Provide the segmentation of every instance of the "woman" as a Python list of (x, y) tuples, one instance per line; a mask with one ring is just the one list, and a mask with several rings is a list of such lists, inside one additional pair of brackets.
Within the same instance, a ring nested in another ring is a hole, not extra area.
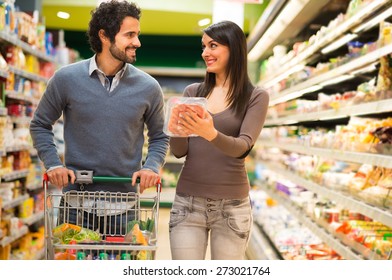
[[(250, 187), (245, 166), (245, 158), (251, 150), (260, 133), (264, 123), (268, 106), (269, 96), (263, 89), (253, 86), (247, 73), (247, 51), (246, 38), (241, 28), (233, 22), (225, 21), (212, 25), (205, 29), (202, 38), (202, 57), (206, 63), (207, 71), (204, 82), (190, 85), (184, 91), (184, 97), (205, 97), (207, 101), (207, 110), (201, 116), (190, 108), (169, 124), (180, 137), (170, 137), (170, 147), (172, 154), (178, 158), (186, 157), (178, 182), (174, 202), (171, 210), (169, 227), (172, 259), (204, 259), (209, 239), (212, 259), (243, 259), (249, 238), (253, 221), (249, 196)], [(199, 137), (185, 137), (188, 135), (196, 135)]]

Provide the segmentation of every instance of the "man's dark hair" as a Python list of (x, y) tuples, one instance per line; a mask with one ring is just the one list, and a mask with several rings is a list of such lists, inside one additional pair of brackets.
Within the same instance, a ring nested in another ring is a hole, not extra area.
[(140, 21), (141, 14), (141, 10), (135, 3), (131, 3), (127, 1), (115, 0), (110, 0), (112, 1), (103, 2), (95, 9), (91, 11), (91, 19), (89, 23), (89, 28), (87, 32), (88, 39), (91, 49), (96, 53), (102, 52), (102, 44), (99, 37), (99, 32), (101, 29), (105, 31), (105, 36), (109, 38), (112, 43), (115, 41), (115, 37), (118, 32), (123, 21), (125, 17), (132, 17)]

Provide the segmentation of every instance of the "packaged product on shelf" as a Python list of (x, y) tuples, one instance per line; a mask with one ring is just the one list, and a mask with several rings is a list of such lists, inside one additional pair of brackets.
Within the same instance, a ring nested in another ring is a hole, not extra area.
[(376, 151), (381, 154), (392, 155), (392, 124), (391, 126), (387, 126), (379, 127), (374, 130), (371, 132), (377, 140), (375, 146)]
[(376, 90), (379, 91), (388, 91), (392, 90), (392, 59), (391, 55), (387, 55), (380, 58), (380, 67), (379, 72), (377, 78)]
[(349, 190), (351, 193), (353, 195), (364, 201), (376, 206), (387, 208), (392, 208), (392, 181), (391, 177), (392, 173), (392, 169), (368, 165), (369, 164), (363, 164), (359, 169), (353, 178), (348, 183)]
[(5, 28), (5, 7), (3, 3), (1, 4), (0, 5), (0, 30), (4, 30)]
[(379, 36), (378, 43), (380, 47), (390, 44), (392, 44), (392, 23), (386, 22), (387, 21), (382, 21), (380, 24)]
[(25, 200), (22, 204), (19, 205), (18, 210), (19, 208), (18, 214), (19, 212), (19, 218), (27, 218), (32, 216), (34, 212), (34, 201), (33, 197), (29, 197), (29, 198)]
[[(182, 114), (186, 114), (188, 110), (190, 110), (198, 114), (199, 117), (203, 117), (207, 109), (207, 102), (206, 98), (200, 97), (170, 97), (167, 102), (167, 106), (165, 118), (164, 131), (167, 135), (177, 137), (181, 137), (181, 135), (176, 134), (177, 127), (175, 127), (182, 118)], [(197, 135), (188, 135), (190, 137)]]
[(389, 258), (392, 251), (392, 245), (391, 240), (392, 232), (392, 228), (386, 226), (379, 222), (374, 221), (354, 220), (350, 220), (348, 221), (344, 221), (340, 227), (336, 229), (336, 231), (345, 234), (349, 238), (358, 243), (364, 246), (365, 251), (371, 250), (378, 255), (380, 259), (385, 259)]
[(0, 54), (0, 70), (4, 71), (8, 71), (8, 65), (2, 54)]

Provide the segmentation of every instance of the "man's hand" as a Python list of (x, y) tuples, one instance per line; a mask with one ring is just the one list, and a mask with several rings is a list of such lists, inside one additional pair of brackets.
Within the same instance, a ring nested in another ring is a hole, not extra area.
[(58, 187), (58, 188), (62, 188), (66, 186), (71, 182), (73, 185), (74, 181), (75, 183), (76, 177), (73, 171), (64, 167), (59, 167), (47, 172), (48, 178), (50, 183)]
[(144, 190), (151, 187), (155, 186), (160, 180), (160, 176), (151, 170), (146, 169), (142, 169), (132, 174), (132, 185), (135, 186), (137, 178), (141, 179), (140, 180), (140, 184), (139, 185), (140, 189), (140, 193), (143, 193)]

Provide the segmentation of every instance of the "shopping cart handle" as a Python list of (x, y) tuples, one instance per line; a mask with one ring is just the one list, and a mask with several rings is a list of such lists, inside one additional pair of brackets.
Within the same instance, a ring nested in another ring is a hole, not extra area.
[[(132, 177), (128, 177), (110, 176), (93, 176), (93, 171), (87, 170), (77, 170), (75, 176), (76, 174), (76, 179), (75, 183), (80, 184), (102, 183), (132, 183)], [(140, 183), (140, 179), (138, 178), (137, 177), (136, 183)]]
[[(130, 183), (132, 182), (132, 178), (130, 177), (119, 177), (101, 176), (93, 176), (93, 182), (101, 182), (101, 183), (105, 182), (122, 183)], [(137, 178), (136, 182), (139, 183), (140, 183), (140, 178)]]
[[(94, 182), (99, 182), (104, 183), (102, 182), (115, 183), (132, 183), (132, 177), (102, 176), (94, 176), (92, 175), (92, 171), (81, 170), (83, 171), (76, 171), (76, 179), (75, 183), (80, 184), (90, 184)], [(43, 173), (43, 184), (49, 182), (49, 177), (47, 173)], [(140, 184), (140, 178), (136, 178), (136, 183)]]

